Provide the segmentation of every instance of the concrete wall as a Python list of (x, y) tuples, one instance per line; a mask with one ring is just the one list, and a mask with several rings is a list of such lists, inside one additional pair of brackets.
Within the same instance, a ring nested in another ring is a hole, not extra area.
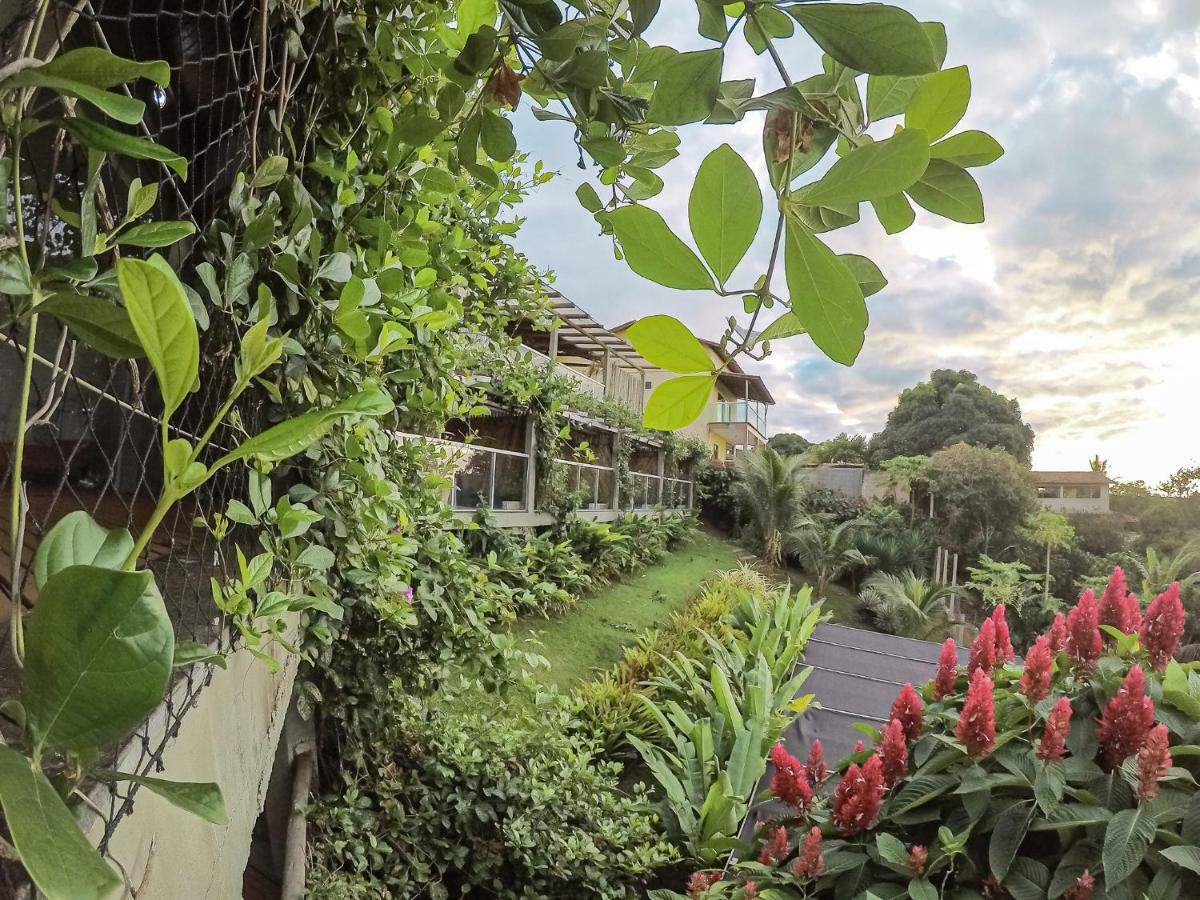
[[(196, 706), (183, 716), (180, 732), (166, 747), (162, 777), (182, 781), (212, 781), (221, 786), (230, 824), (218, 827), (176, 808), (144, 788), (135, 794), (134, 808), (118, 824), (107, 849), (126, 871), (138, 900), (233, 900), (242, 896), (242, 879), (250, 849), (252, 829), (263, 807), (277, 743), (289, 703), (298, 660), (279, 647), (272, 652), (281, 663), (280, 671), (274, 674), (244, 649), (228, 659), (228, 670), (215, 669), (211, 683), (198, 696)], [(157, 715), (149, 724), (152, 746), (160, 739), (165, 724)], [(93, 843), (99, 842), (104, 823), (96, 820), (84, 827)], [(135, 747), (117, 767), (129, 772), (138, 759)], [(103, 793), (94, 800), (107, 809), (107, 796)]]
[(857, 467), (815, 466), (800, 469), (801, 475), (814, 488), (830, 490), (847, 499), (857, 500), (864, 496), (865, 469)]

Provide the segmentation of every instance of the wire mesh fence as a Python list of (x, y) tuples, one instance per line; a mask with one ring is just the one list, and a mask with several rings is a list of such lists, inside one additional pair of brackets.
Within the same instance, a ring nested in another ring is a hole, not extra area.
[[(250, 167), (256, 129), (278, 86), (279, 41), (262, 27), (264, 7), (247, 0), (30, 0), (0, 5), (0, 68), (30, 49), (41, 59), (80, 46), (98, 46), (139, 61), (165, 60), (171, 68), (170, 86), (163, 88), (145, 80), (129, 85), (130, 94), (147, 103), (144, 121), (129, 128), (186, 158), (190, 177), (184, 182), (161, 164), (110, 157), (103, 166), (96, 207), (101, 228), (116, 222), (131, 180), (161, 184), (153, 219), (191, 219), (199, 234), (223, 209), (236, 174)], [(84, 509), (105, 527), (139, 531), (150, 516), (162, 485), (159, 400), (145, 361), (108, 359), (76, 341), (45, 315), (32, 342), (26, 325), (16, 323), (14, 299), (0, 294), (0, 489), (6, 499), (12, 488), (20, 384), (27, 359), (33, 367), (23, 478), (23, 560), (29, 561), (41, 535), (69, 512)], [(244, 495), (244, 473), (226, 469), (168, 515), (143, 557), (156, 576), (179, 639), (229, 646), (230, 637), (211, 598), (210, 578), (222, 574), (229, 551), (194, 521), (224, 508), (229, 498)], [(45, 128), (23, 144), (21, 188), (27, 239), (45, 265), (60, 265), (80, 256), (79, 231), (66, 225), (61, 210), (80, 207), (88, 164), (56, 128)], [(215, 316), (202, 335), (203, 377), (185, 407), (173, 415), (169, 435), (195, 441), (232, 384), (235, 335), (227, 322)], [(205, 665), (180, 669), (160, 711), (121, 750), (122, 763), (140, 773), (155, 774), (163, 750), (212, 674)], [(36, 607), (36, 589), (10, 558), (11, 528), (5, 516), (0, 528), (0, 587)], [(105, 821), (102, 851), (123, 816), (130, 812), (135, 787), (100, 796), (99, 813)], [(170, 260), (186, 280), (199, 255), (197, 241), (171, 248)], [(20, 682), (9, 653), (0, 654), (0, 698), (16, 695)], [(37, 91), (27, 113), (35, 116), (60, 101)], [(253, 400), (239, 411), (249, 428), (257, 421)], [(218, 431), (212, 452), (227, 442)]]

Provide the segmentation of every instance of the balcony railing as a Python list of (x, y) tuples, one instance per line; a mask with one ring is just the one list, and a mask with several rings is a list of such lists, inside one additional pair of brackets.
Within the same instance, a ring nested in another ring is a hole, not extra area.
[(715, 401), (710, 411), (710, 422), (721, 424), (748, 424), (755, 428), (761, 433), (765, 433), (766, 425), (767, 405), (759, 401), (735, 400), (733, 401)]
[(614, 508), (614, 498), (616, 481), (614, 468), (585, 463), (580, 463), (560, 459), (555, 460), (567, 468), (567, 489), (572, 492), (581, 491), (581, 508), (592, 510), (606, 510)]
[(452, 509), (463, 511), (476, 509), (481, 505), (496, 511), (527, 511), (527, 474), (529, 470), (529, 455), (519, 452), (485, 447), (396, 431), (395, 438), (404, 441), (413, 441), (440, 446), (448, 450), (448, 460), (454, 467), (452, 482), (446, 500)]
[(693, 482), (688, 480), (634, 472), (632, 476), (633, 484), (633, 496), (631, 501), (625, 497), (623, 505), (636, 509), (647, 509), (661, 506), (667, 509), (688, 509), (692, 507), (693, 493)]

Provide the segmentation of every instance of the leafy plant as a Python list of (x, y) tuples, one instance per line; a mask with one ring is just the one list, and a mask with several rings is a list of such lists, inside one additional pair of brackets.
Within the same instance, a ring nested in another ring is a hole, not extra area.
[(739, 457), (732, 492), (739, 512), (746, 517), (748, 536), (757, 551), (768, 564), (777, 565), (781, 562), (786, 538), (796, 527), (801, 518), (806, 488), (800, 476), (801, 461), (799, 457), (784, 456), (769, 447), (761, 447)]
[(860, 593), (861, 602), (871, 613), (882, 630), (888, 633), (926, 640), (944, 635), (951, 624), (951, 603), (956, 591), (952, 586), (938, 583), (917, 575), (909, 569), (896, 574), (876, 571), (864, 581)]

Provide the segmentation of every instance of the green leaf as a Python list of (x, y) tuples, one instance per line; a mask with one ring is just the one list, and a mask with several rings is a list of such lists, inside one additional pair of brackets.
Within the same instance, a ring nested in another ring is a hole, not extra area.
[(113, 243), (120, 245), (147, 248), (157, 248), (169, 246), (188, 236), (194, 234), (196, 229), (193, 223), (185, 221), (156, 221), (133, 226), (120, 232)]
[(664, 381), (654, 389), (647, 401), (643, 417), (643, 424), (648, 428), (666, 431), (673, 431), (685, 426), (698, 418), (707, 405), (715, 384), (715, 375), (686, 375)]
[(647, 360), (659, 368), (678, 373), (710, 372), (712, 368), (712, 362), (707, 350), (678, 319), (665, 315), (654, 315), (641, 318), (628, 328), (625, 335), (634, 348)]
[(39, 890), (50, 900), (100, 900), (110, 896), (121, 884), (120, 879), (83, 835), (74, 817), (47, 778), (24, 756), (5, 745), (0, 745), (0, 802), (13, 843), (27, 871)]
[(905, 111), (905, 127), (924, 130), (931, 142), (949, 133), (965, 114), (971, 95), (971, 81), (966, 65), (937, 72), (928, 77), (915, 92)]
[(134, 540), (127, 529), (110, 530), (100, 525), (85, 511), (79, 510), (68, 514), (58, 521), (40, 540), (33, 561), (33, 571), (35, 582), (39, 589), (55, 574), (73, 565), (92, 565), (107, 569), (119, 569), (134, 547)]
[(928, 879), (922, 878), (914, 878), (909, 881), (907, 893), (910, 900), (938, 900), (939, 896), (938, 890), (934, 886)]
[(126, 310), (104, 299), (69, 293), (59, 293), (52, 296), (39, 305), (38, 311), (51, 314), (67, 327), (75, 337), (107, 356), (118, 359), (142, 358), (145, 354)]
[(224, 655), (209, 645), (194, 641), (180, 641), (176, 643), (172, 664), (174, 668), (182, 667), (198, 663), (209, 663), (224, 669), (228, 668)]
[(872, 201), (872, 206), (881, 225), (888, 235), (902, 232), (912, 225), (915, 220), (915, 213), (904, 194), (899, 193), (880, 200)]
[(728, 33), (726, 19), (722, 3), (718, 0), (695, 0), (699, 16), (698, 33), (702, 36), (715, 41), (724, 41)]
[(1049, 869), (1042, 863), (1026, 856), (1018, 856), (1013, 862), (1004, 881), (1004, 887), (1014, 900), (1045, 900), (1051, 876)]
[(220, 789), (217, 784), (200, 782), (180, 782), (101, 768), (93, 773), (101, 780), (106, 782), (127, 781), (137, 784), (162, 797), (176, 807), (193, 814), (215, 825), (228, 825), (228, 818)]
[(384, 415), (394, 410), (394, 404), (390, 397), (378, 389), (366, 389), (331, 407), (312, 411), (280, 423), (250, 438), (230, 453), (220, 458), (211, 469), (215, 470), (235, 460), (254, 458), (268, 462), (276, 462), (290, 457), (302, 451), (327, 432), (337, 419), (347, 415)]
[(199, 365), (199, 345), (198, 332), (192, 311), (178, 278), (163, 258), (156, 254), (146, 261), (123, 257), (117, 264), (118, 280), (130, 321), (155, 373), (164, 404), (163, 419), (167, 419), (181, 404), (196, 383)]
[(838, 258), (844, 263), (854, 276), (862, 291), (864, 298), (869, 297), (882, 290), (887, 286), (888, 282), (877, 265), (867, 257), (857, 254), (839, 254)]
[(82, 100), (114, 119), (125, 124), (136, 124), (141, 122), (146, 105), (141, 101), (120, 93), (107, 91), (87, 83), (51, 74), (43, 67), (26, 69), (7, 79), (6, 85), (12, 87), (39, 87)]
[(1080, 840), (1072, 844), (1055, 869), (1047, 894), (1049, 898), (1057, 898), (1072, 886), (1085, 869), (1098, 874), (1100, 863), (1100, 852), (1096, 844), (1089, 840)]
[(588, 211), (594, 213), (598, 212), (603, 208), (603, 204), (592, 185), (585, 182), (577, 188), (575, 194), (581, 205)]
[(650, 121), (663, 125), (681, 125), (704, 120), (712, 113), (718, 96), (723, 62), (723, 52), (720, 48), (676, 54), (662, 66), (651, 100), (647, 116)]
[(22, 697), (37, 745), (80, 751), (126, 737), (161, 701), (168, 683), (174, 644), (172, 625), (150, 572), (116, 571), (89, 565), (76, 565), (53, 574), (40, 589), (37, 606), (29, 618)]
[(279, 155), (272, 155), (263, 160), (259, 165), (250, 180), (250, 186), (254, 188), (266, 187), (275, 184), (288, 173), (289, 163), (287, 157)]
[(924, 131), (904, 129), (891, 138), (866, 144), (853, 150), (848, 156), (838, 160), (820, 180), (803, 187), (793, 194), (794, 200), (804, 205), (828, 207), (864, 201), (882, 200), (907, 188), (925, 173), (929, 162), (929, 143)]
[(1011, 866), (1027, 833), (1034, 811), (1033, 805), (1024, 800), (1008, 807), (997, 817), (989, 843), (989, 863), (991, 871), (1001, 881), (1006, 877)]
[(760, 55), (766, 51), (769, 39), (790, 37), (794, 31), (794, 21), (783, 12), (775, 7), (765, 5), (755, 7), (753, 13), (748, 18), (744, 27), (745, 38), (755, 53)]
[(816, 345), (830, 358), (845, 365), (853, 363), (862, 347), (868, 316), (863, 294), (852, 272), (828, 247), (801, 225), (789, 219), (786, 230), (785, 272), (792, 312), (803, 324)]
[(168, 149), (145, 138), (130, 135), (81, 117), (72, 117), (59, 120), (59, 124), (85, 145), (93, 149), (109, 153), (115, 153), (134, 159), (143, 159), (161, 162), (182, 178), (187, 179), (188, 168), (186, 160)]
[(1004, 152), (1003, 147), (992, 137), (983, 131), (969, 130), (951, 136), (931, 146), (930, 155), (932, 159), (943, 159), (965, 168), (988, 165), (1001, 157)]
[(976, 224), (984, 221), (984, 209), (982, 195), (973, 177), (961, 167), (944, 160), (931, 159), (928, 168), (920, 179), (908, 188), (908, 195), (924, 209), (953, 221), (969, 224)]
[(1134, 872), (1143, 860), (1147, 849), (1154, 838), (1156, 827), (1153, 817), (1146, 808), (1140, 807), (1122, 810), (1114, 815), (1108, 824), (1105, 833), (1102, 857), (1106, 888), (1110, 890)]
[(1200, 847), (1192, 845), (1182, 845), (1160, 849), (1161, 855), (1172, 862), (1195, 873), (1200, 874)]
[(848, 4), (844, 3), (804, 3), (791, 6), (788, 10), (819, 46), (835, 60), (856, 71), (884, 75), (917, 75), (936, 71), (939, 65), (935, 49), (925, 29), (911, 14), (899, 8), (877, 3)]
[(631, 205), (618, 208), (605, 214), (612, 227), (630, 268), (639, 275), (667, 287), (685, 290), (713, 290), (712, 279), (697, 256), (672, 232), (658, 212), (643, 206)]
[(876, 835), (876, 847), (882, 860), (907, 868), (909, 852), (904, 843), (894, 836), (885, 832), (881, 832)]
[(511, 159), (516, 151), (517, 144), (513, 131), (513, 127), (510, 120), (486, 109), (483, 113), (481, 128), (481, 145), (486, 153), (491, 159), (502, 162)]
[(62, 54), (40, 67), (38, 71), (58, 77), (81, 81), (97, 88), (106, 89), (143, 77), (153, 81), (161, 87), (167, 87), (170, 80), (170, 67), (162, 60), (141, 62), (123, 58), (99, 47), (82, 47)]
[(697, 247), (720, 283), (724, 284), (750, 247), (759, 228), (763, 206), (759, 184), (748, 164), (727, 144), (723, 144), (706, 156), (699, 169), (689, 197), (688, 215), (691, 232)]
[(791, 312), (786, 312), (771, 323), (757, 337), (758, 342), (772, 341), (800, 334), (806, 333), (807, 329), (795, 314)]

